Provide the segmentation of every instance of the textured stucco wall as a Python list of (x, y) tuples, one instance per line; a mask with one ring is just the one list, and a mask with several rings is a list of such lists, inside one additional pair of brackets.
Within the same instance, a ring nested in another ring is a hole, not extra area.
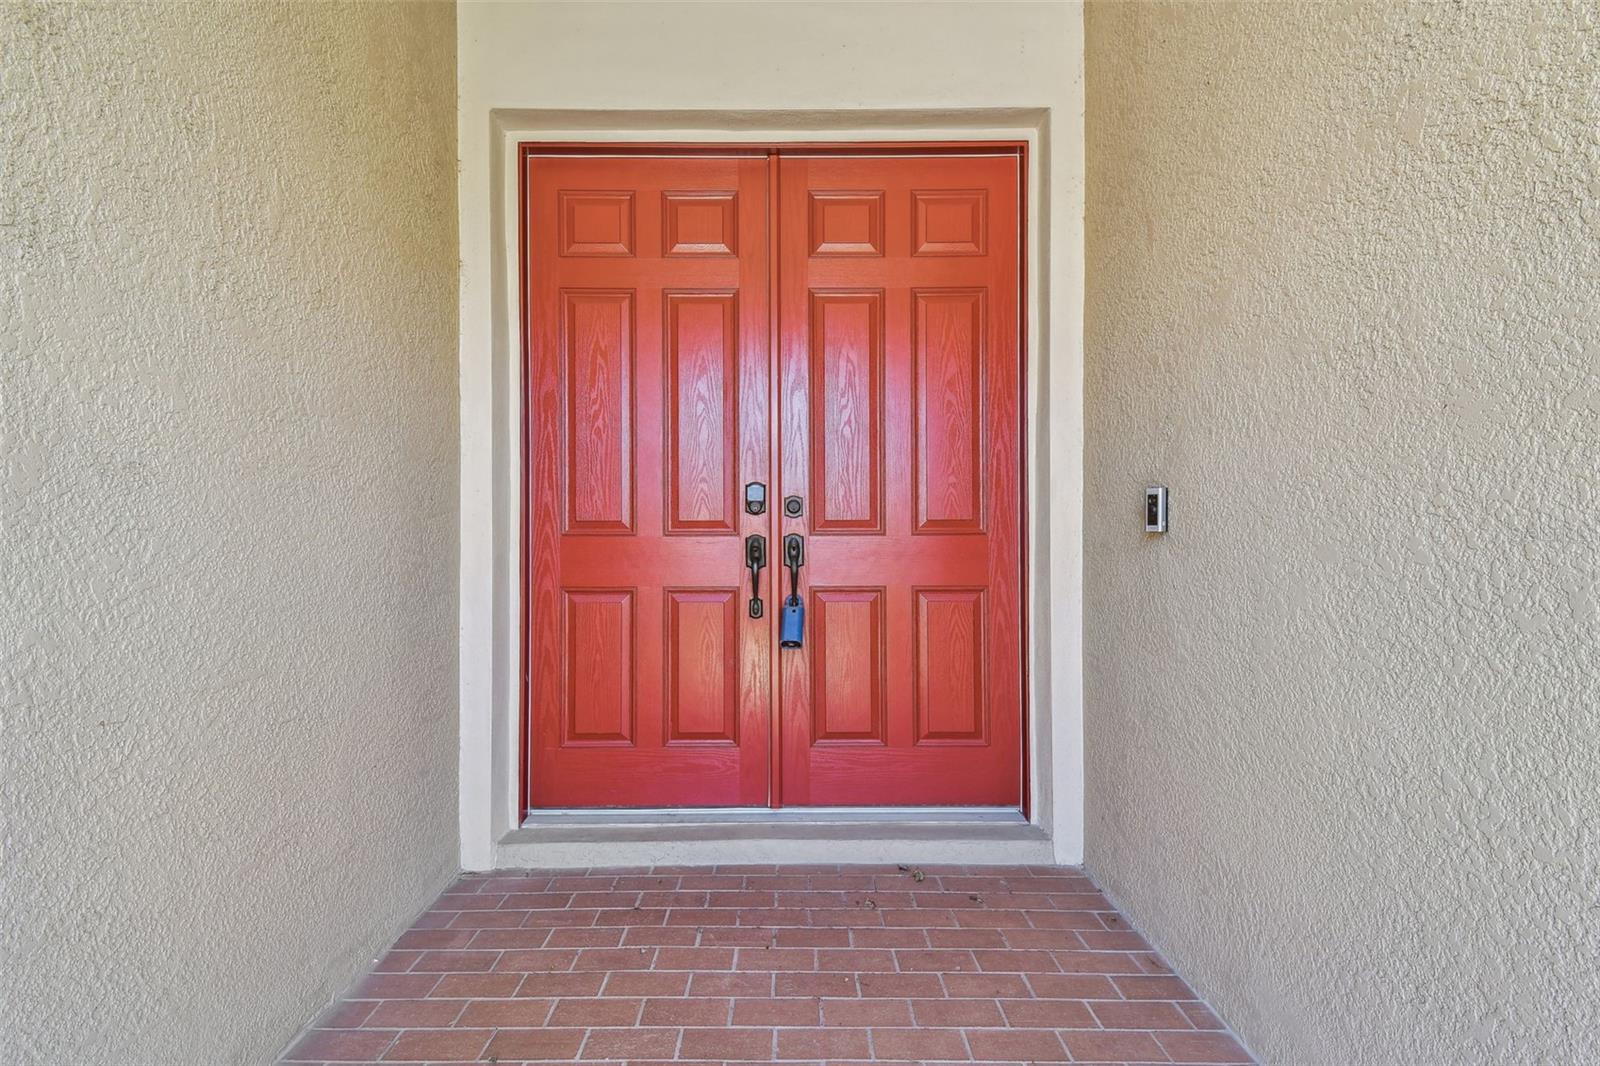
[[(1088, 867), (1266, 1060), (1297, 1063), (1600, 1062), (1600, 258), (1600, 9), (1589, 3), (1380, 4), (1093, 4), (1088, 14), (1088, 294), (1086, 308), (1086, 740)], [(1144, 484), (1172, 486), (1172, 533), (1147, 539), (1137, 523)]]
[(445, 881), (456, 866), (456, 281), (454, 11), (448, 4), (7, 5), (0, 9), (0, 600), (0, 938), (0, 1060), (9, 1063), (238, 1063), (267, 1061)]

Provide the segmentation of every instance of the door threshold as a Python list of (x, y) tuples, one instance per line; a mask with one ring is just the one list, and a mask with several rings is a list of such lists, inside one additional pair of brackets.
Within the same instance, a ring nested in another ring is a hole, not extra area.
[(787, 808), (586, 808), (538, 809), (526, 811), (523, 828), (575, 826), (787, 825), (840, 825), (969, 824), (975, 823), (1025, 825), (1028, 821), (1019, 809), (1010, 807), (795, 807)]
[(501, 868), (645, 868), (664, 864), (700, 866), (779, 863), (1051, 864), (1054, 860), (1052, 839), (1045, 827), (1029, 822), (1017, 808), (939, 807), (935, 808), (637, 809), (538, 810), (529, 812), (526, 821), (496, 842), (495, 865)]

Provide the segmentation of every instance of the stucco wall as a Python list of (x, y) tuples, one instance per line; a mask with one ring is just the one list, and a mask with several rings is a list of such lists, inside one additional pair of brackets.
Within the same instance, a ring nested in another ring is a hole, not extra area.
[[(1047, 719), (1052, 729), (1033, 734), (1035, 816), (1051, 831), (1055, 856), (1076, 862), (1082, 855), (1081, 610), (1083, 59), (1082, 6), (1075, 2), (845, 3), (470, 3), (459, 12), (462, 443), (461, 532), (462, 857), (468, 869), (525, 857), (495, 849), (514, 819), (519, 587), (508, 557), (518, 549), (516, 370), (495, 353), (513, 351), (503, 303), (515, 307), (497, 288), (496, 262), (515, 271), (516, 251), (491, 224), (496, 193), (515, 184), (493, 169), (495, 122), (550, 122), (553, 139), (581, 139), (595, 132), (663, 141), (916, 139), (920, 130), (982, 120), (1002, 125), (1023, 113), (1047, 127), (1035, 155), (1037, 244), (1031, 281), (1041, 297), (1029, 337), (1043, 343), (1034, 380), (1031, 474), (1037, 494), (1030, 527), (1033, 660), (1030, 714)], [(953, 840), (946, 856), (984, 860)], [(600, 847), (589, 858), (604, 865), (619, 853)]]
[(456, 869), (456, 281), (454, 17), (452, 6), (335, 4), (0, 6), (0, 501), (0, 818), (4, 818), (0, 878), (0, 1061), (11, 1063), (238, 1063), (268, 1061)]
[[(1088, 14), (1088, 294), (1086, 306), (1086, 682), (1087, 854), (1089, 868), (1265, 1059), (1282, 1063), (1600, 1061), (1600, 522), (1600, 15), (1592, 4), (1383, 4), (1092, 4)], [(1140, 490), (1153, 482), (1172, 487), (1172, 533), (1155, 539), (1139, 532)]]

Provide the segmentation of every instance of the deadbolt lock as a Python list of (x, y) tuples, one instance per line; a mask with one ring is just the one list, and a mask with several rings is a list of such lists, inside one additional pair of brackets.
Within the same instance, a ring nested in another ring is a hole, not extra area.
[(766, 487), (764, 483), (758, 482), (750, 482), (745, 485), (745, 511), (751, 515), (759, 515), (764, 513), (766, 509)]

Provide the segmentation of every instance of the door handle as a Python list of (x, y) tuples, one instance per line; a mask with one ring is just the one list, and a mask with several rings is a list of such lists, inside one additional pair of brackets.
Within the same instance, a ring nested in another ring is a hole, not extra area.
[(804, 624), (804, 605), (798, 594), (799, 570), (804, 564), (804, 540), (801, 534), (790, 534), (784, 537), (784, 563), (789, 570), (790, 592), (782, 604), (780, 622), (780, 647), (795, 648), (803, 646)]
[(752, 594), (748, 606), (749, 618), (760, 619), (764, 612), (763, 604), (760, 594), (760, 571), (767, 565), (766, 538), (759, 534), (751, 534), (745, 538), (745, 565), (750, 571), (752, 583)]

